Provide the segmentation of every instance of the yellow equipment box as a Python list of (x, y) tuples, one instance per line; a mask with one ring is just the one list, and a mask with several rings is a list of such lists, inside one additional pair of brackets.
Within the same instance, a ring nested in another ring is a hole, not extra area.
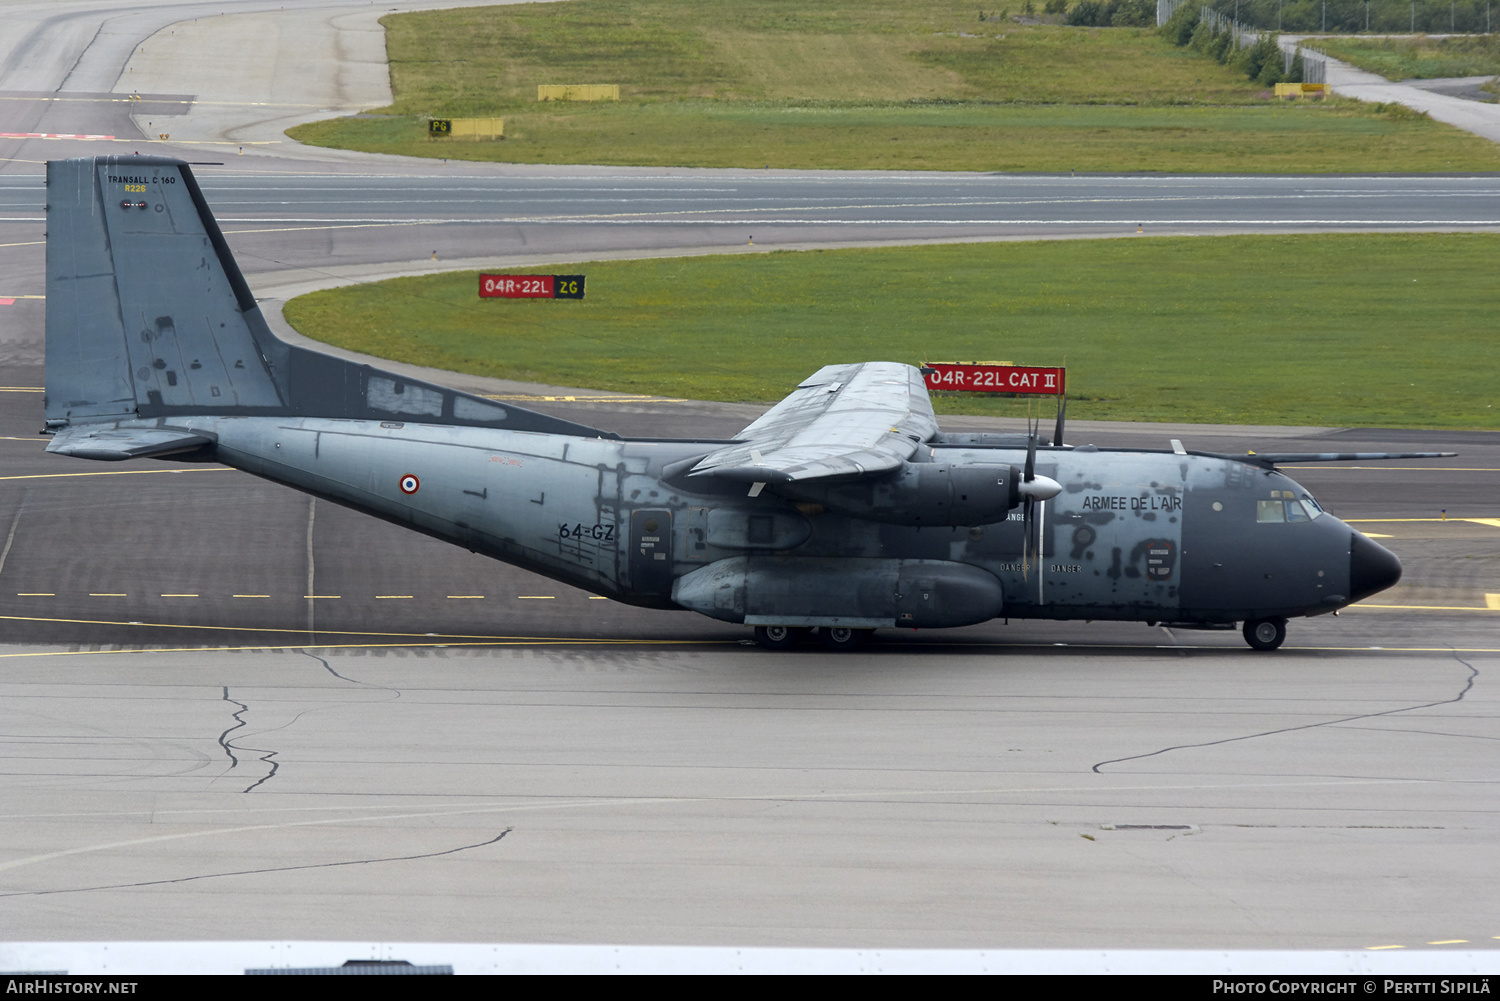
[(598, 84), (594, 85), (538, 85), (538, 101), (619, 101), (619, 86), (615, 84), (607, 85)]

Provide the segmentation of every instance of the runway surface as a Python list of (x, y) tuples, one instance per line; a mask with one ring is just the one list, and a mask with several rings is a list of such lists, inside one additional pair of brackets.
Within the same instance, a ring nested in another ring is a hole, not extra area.
[[(928, 635), (895, 633), (865, 655), (769, 654), (745, 644), (746, 630), (686, 614), (624, 608), (229, 470), (155, 462), (104, 465), (44, 455), (39, 435), (43, 308), (42, 160), (130, 147), (103, 140), (0, 138), (0, 425), (0, 939), (274, 939), (1009, 948), (1368, 949), (1485, 950), (1499, 937), (1495, 669), (1500, 660), (1500, 434), (1366, 429), (1074, 424), (1071, 440), (1221, 450), (1448, 449), (1459, 458), (1294, 470), (1330, 511), (1381, 537), (1407, 568), (1401, 585), (1340, 616), (1292, 622), (1287, 646), (1272, 656), (1253, 654), (1237, 635), (1098, 623), (998, 623)], [(1494, 177), (1120, 178), (495, 167), (280, 157), (221, 146), (174, 148), (224, 165), (197, 168), (239, 260), (268, 307), (305, 288), (464, 264), (737, 250), (969, 239), (1304, 230), (1491, 229), (1500, 224), (1500, 184)], [(140, 136), (117, 79), (139, 42), (188, 8), (168, 5), (118, 18), (113, 50), (78, 39), (68, 72), (0, 55), (0, 103), (15, 132)], [(730, 434), (753, 419), (756, 407), (572, 395), (531, 405), (628, 434)], [(78, 33), (88, 8), (57, 5), (45, 31)], [(481, 390), (571, 395), (459, 380)], [(156, 93), (148, 113), (184, 106)]]

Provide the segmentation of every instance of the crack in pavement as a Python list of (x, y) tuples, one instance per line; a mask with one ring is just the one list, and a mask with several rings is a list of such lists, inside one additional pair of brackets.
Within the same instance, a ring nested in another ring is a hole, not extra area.
[(155, 886), (234, 876), (273, 873), (435, 858), (496, 844), (514, 829), (508, 826), (499, 835), (484, 841), (439, 851), (415, 855), (352, 860), (202, 874), (198, 875), (127, 883), (57, 889), (21, 891), (0, 893), (0, 897), (36, 896)]
[(248, 711), (248, 705), (231, 698), (228, 686), (222, 686), (223, 700), (239, 707), (232, 717), (237, 723), (222, 732), (217, 741), (231, 761), (230, 767), (221, 773), (221, 777), (236, 768), (241, 763), (235, 754), (235, 750), (257, 752), (261, 754), (260, 761), (270, 765), (268, 773), (241, 791), (248, 793), (273, 777), (279, 769), (279, 763), (273, 760), (278, 752), (271, 750), (245, 746), (237, 747), (229, 737), (230, 733), (247, 725), (242, 715)]
[(319, 662), (332, 676), (346, 682), (368, 687), (375, 688), (393, 693), (396, 699), (401, 698), (401, 692), (390, 687), (362, 681), (342, 675), (332, 668), (328, 660), (305, 649), (298, 651)]
[(1336, 719), (1204, 742), (1171, 746), (1147, 753), (1102, 761), (1092, 766), (1091, 771), (1101, 774), (1104, 766), (1152, 757), (1174, 751), (1214, 746), (1246, 740), (1374, 718), (1455, 703), (1463, 700), (1473, 686), (1478, 674), (1477, 669), (1454, 651), (1452, 656), (1469, 670), (1469, 675), (1464, 686), (1455, 697), (1423, 704)]

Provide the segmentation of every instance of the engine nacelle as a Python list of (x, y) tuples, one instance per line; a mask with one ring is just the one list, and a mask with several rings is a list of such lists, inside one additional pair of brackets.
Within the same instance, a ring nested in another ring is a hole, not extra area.
[(828, 510), (868, 520), (908, 526), (961, 526), (989, 524), (1003, 520), (1022, 498), (1020, 471), (1013, 466), (1000, 464), (905, 463), (900, 470), (887, 477), (839, 482), (777, 483), (773, 488), (778, 494), (798, 501), (819, 504)]

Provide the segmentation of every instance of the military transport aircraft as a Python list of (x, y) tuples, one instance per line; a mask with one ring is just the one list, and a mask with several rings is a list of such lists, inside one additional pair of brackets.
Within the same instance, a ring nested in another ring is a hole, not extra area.
[(50, 452), (102, 461), (146, 457), (223, 463), (584, 589), (638, 606), (683, 609), (753, 627), (761, 645), (783, 649), (812, 631), (831, 649), (853, 649), (875, 628), (953, 628), (999, 617), (1128, 620), (1198, 628), (1242, 628), (1251, 647), (1270, 651), (1283, 643), (1287, 618), (1333, 612), (1396, 583), (1402, 568), (1393, 554), (1321, 509), (1310, 493), (1275, 468), (1286, 462), (1431, 456), (1438, 453), (1216, 455), (1174, 447), (1157, 451), (1062, 445), (1062, 414), (1054, 438), (940, 432), (920, 372), (904, 364), (877, 362), (826, 366), (731, 441), (632, 439), (285, 344), (270, 331), (186, 162), (150, 155), (49, 162), (45, 412)]

